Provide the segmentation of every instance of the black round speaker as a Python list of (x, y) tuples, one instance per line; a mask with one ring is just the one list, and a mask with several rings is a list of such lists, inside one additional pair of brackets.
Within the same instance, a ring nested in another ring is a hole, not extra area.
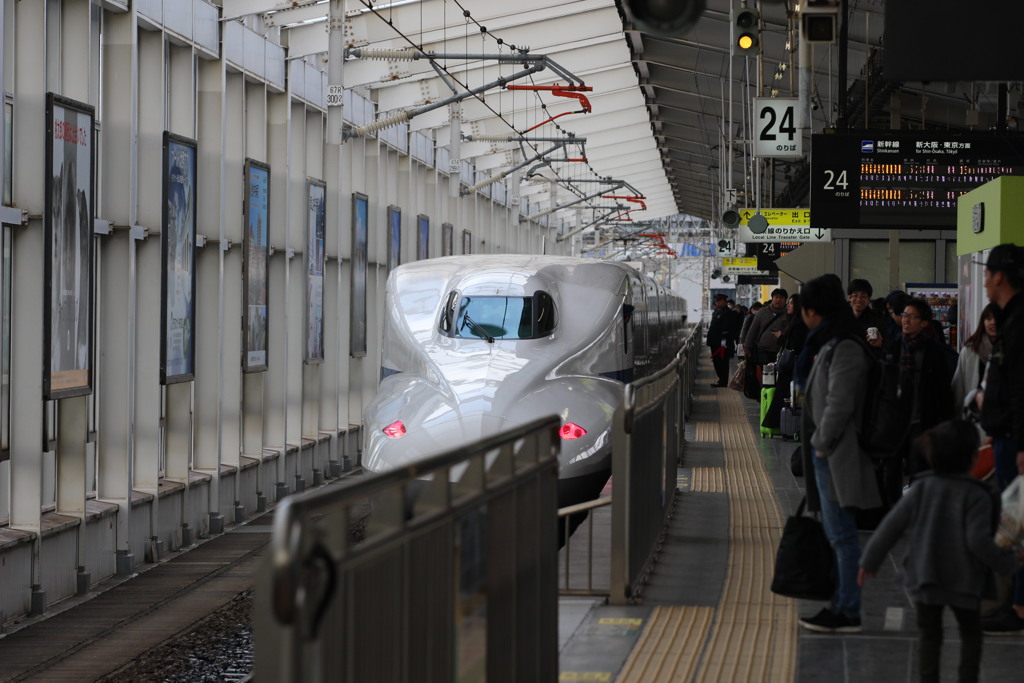
[(706, 6), (706, 0), (625, 0), (624, 5), (637, 28), (646, 33), (659, 36), (672, 37), (681, 35), (695, 26)]
[(748, 219), (748, 228), (755, 234), (762, 234), (770, 226), (767, 220), (761, 213), (757, 213)]

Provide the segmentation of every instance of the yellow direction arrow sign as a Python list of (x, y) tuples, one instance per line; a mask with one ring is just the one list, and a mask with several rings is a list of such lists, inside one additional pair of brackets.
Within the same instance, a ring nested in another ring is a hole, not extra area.
[(743, 242), (831, 242), (831, 231), (826, 229), (810, 229), (810, 209), (740, 209), (739, 239)]

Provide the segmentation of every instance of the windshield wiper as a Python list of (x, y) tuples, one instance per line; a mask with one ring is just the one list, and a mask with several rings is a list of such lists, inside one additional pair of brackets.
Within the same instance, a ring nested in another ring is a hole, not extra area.
[(481, 325), (473, 320), (468, 313), (463, 316), (464, 323), (463, 327), (468, 324), (473, 332), (484, 339), (489, 343), (494, 343), (494, 338), (488, 334), (485, 328)]

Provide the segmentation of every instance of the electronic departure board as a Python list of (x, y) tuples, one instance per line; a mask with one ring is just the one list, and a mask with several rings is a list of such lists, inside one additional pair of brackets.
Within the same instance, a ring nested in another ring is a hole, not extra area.
[(957, 198), (962, 194), (1002, 175), (1024, 175), (1024, 136), (1017, 133), (895, 130), (891, 131), (846, 131), (811, 136), (811, 227), (847, 229), (864, 228), (956, 228)]

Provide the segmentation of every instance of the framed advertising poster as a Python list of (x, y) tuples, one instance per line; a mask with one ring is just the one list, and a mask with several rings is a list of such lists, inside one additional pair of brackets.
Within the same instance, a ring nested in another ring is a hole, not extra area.
[(350, 333), (350, 356), (355, 357), (364, 357), (366, 353), (367, 328), (366, 291), (367, 267), (368, 209), (368, 197), (360, 193), (353, 193), (352, 274)]
[(429, 234), (430, 222), (427, 216), (421, 214), (417, 216), (417, 260), (426, 260), (429, 256)]
[(389, 272), (399, 265), (401, 261), (401, 209), (394, 206), (389, 206), (387, 211), (388, 221), (387, 272)]
[(267, 370), (267, 299), (268, 224), (269, 216), (269, 166), (251, 159), (246, 159), (244, 166), (245, 191), (244, 196), (243, 269), (243, 323), (242, 364), (243, 372), (261, 372)]
[(464, 230), (462, 234), (462, 254), (472, 254), (472, 234), (469, 230)]
[(196, 142), (165, 131), (163, 143), (163, 184), (161, 245), (162, 253), (161, 292), (161, 353), (160, 374), (163, 385), (194, 379), (195, 318), (194, 299), (196, 276), (195, 268), (196, 204)]
[(450, 256), (454, 254), (453, 232), (453, 225), (449, 223), (443, 223), (441, 227), (441, 256)]
[(45, 299), (48, 309), (44, 314), (44, 348), (43, 393), (45, 399), (56, 399), (91, 393), (93, 308), (92, 302), (93, 274), (94, 143), (93, 136), (94, 109), (90, 106), (49, 93), (46, 98), (45, 202), (44, 229)]
[(308, 363), (321, 363), (324, 359), (324, 307), (325, 225), (325, 202), (326, 186), (323, 181), (309, 178), (306, 183), (307, 193), (307, 207), (306, 266), (306, 276), (307, 282), (306, 293), (304, 361)]

